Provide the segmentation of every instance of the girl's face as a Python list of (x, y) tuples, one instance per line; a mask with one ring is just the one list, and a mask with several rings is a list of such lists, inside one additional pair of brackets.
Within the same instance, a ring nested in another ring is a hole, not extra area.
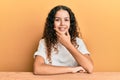
[(54, 25), (55, 29), (56, 28), (62, 33), (66, 33), (68, 31), (70, 27), (70, 18), (69, 13), (65, 10), (60, 10), (58, 11), (57, 12), (55, 16)]

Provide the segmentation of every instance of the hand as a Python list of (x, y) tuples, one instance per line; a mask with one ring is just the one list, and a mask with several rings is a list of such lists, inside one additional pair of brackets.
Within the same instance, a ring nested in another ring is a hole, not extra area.
[(54, 28), (56, 32), (57, 36), (59, 42), (65, 46), (68, 46), (66, 45), (70, 43), (71, 45), (71, 41), (70, 36), (68, 31), (65, 33), (64, 33), (60, 31), (58, 30), (60, 29)]
[(86, 72), (86, 71), (83, 67), (79, 66), (77, 67), (72, 67), (71, 69), (72, 73), (82, 72)]

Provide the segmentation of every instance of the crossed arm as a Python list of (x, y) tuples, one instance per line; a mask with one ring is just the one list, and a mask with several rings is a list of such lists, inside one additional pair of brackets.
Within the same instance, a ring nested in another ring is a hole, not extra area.
[(75, 67), (59, 66), (55, 66), (47, 64), (45, 64), (44, 59), (40, 56), (36, 56), (35, 58), (34, 65), (34, 69), (33, 73), (36, 74), (56, 74), (69, 73), (83, 72), (85, 72), (85, 71), (81, 66)]
[[(62, 66), (55, 66), (47, 64), (46, 65), (44, 60), (41, 56), (37, 56), (35, 57), (34, 66), (33, 64), (34, 69), (33, 73), (36, 74), (55, 74), (70, 73), (85, 72), (92, 73), (93, 67), (92, 68), (90, 67), (91, 65), (90, 66), (91, 61), (90, 57), (88, 55), (84, 55), (83, 59), (84, 57), (87, 58), (87, 59), (81, 61), (82, 65), (86, 67), (84, 68), (81, 66), (74, 67)], [(84, 63), (86, 64), (83, 64)]]
[(36, 56), (35, 58), (34, 65), (34, 74), (54, 74), (69, 73), (84, 72), (92, 73), (93, 69), (93, 63), (91, 57), (90, 59), (90, 55), (86, 54), (84, 54), (84, 55), (79, 52), (72, 44), (67, 44), (66, 48), (67, 48), (72, 55), (76, 60), (80, 66), (75, 67), (61, 66), (55, 66), (47, 64), (45, 64), (45, 62), (44, 58), (40, 56)]
[(41, 56), (37, 56), (35, 57), (34, 66), (34, 74), (54, 74), (69, 73), (84, 72), (92, 73), (93, 71), (93, 62), (90, 56), (91, 55), (85, 54), (83, 54), (78, 51), (72, 44), (70, 40), (70, 36), (68, 32), (65, 34), (67, 35), (63, 34), (62, 34), (58, 31), (60, 30), (55, 29), (56, 31), (57, 36), (58, 40), (62, 45), (66, 47), (71, 54), (76, 60), (80, 66), (76, 67), (72, 67), (60, 66), (55, 66), (47, 64), (46, 65), (44, 60)]

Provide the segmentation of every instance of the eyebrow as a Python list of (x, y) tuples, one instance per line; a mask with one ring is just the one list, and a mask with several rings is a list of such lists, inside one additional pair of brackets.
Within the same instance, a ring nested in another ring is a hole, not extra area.
[[(57, 18), (61, 18), (59, 17), (54, 17)], [(64, 17), (67, 18), (71, 18), (69, 17)]]

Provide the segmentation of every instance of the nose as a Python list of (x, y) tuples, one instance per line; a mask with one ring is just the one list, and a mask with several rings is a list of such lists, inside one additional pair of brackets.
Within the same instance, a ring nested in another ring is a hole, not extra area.
[(62, 19), (60, 25), (63, 26), (65, 25), (65, 21), (63, 20)]

